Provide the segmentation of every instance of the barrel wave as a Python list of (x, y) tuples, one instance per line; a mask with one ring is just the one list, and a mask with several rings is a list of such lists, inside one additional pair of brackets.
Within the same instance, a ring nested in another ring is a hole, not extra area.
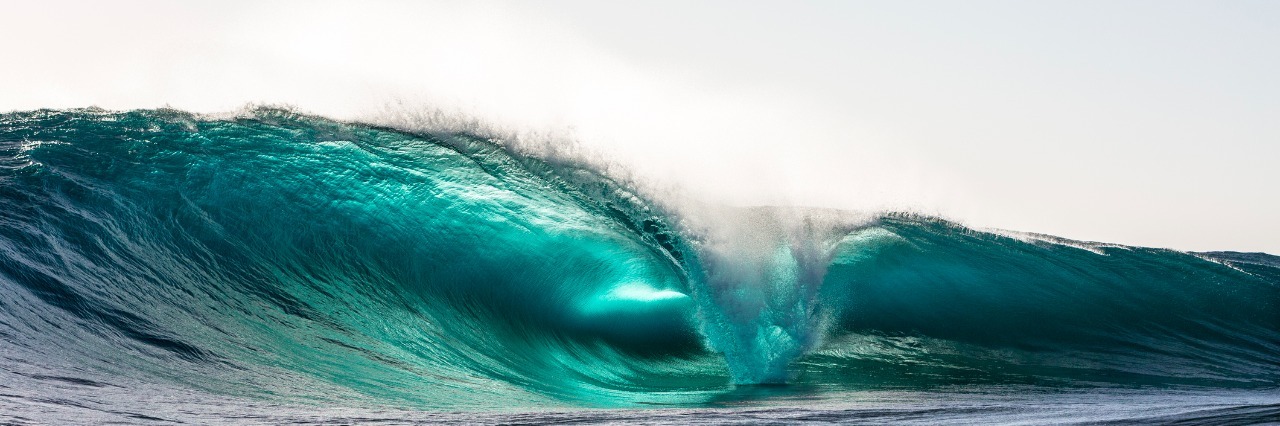
[(259, 108), (230, 117), (210, 117), (178, 111), (41, 110), (0, 115), (0, 335), (4, 375), (33, 383), (57, 379), (124, 387), (156, 384), (198, 392), (295, 403), (343, 402), (447, 410), (473, 410), (571, 406), (703, 405), (750, 397), (765, 383), (814, 392), (867, 389), (928, 389), (959, 384), (1023, 384), (1068, 388), (1103, 386), (1197, 386), (1219, 388), (1280, 387), (1280, 259), (1263, 254), (1197, 253), (1070, 241), (1042, 235), (973, 230), (941, 219), (898, 213), (870, 214), (799, 208), (717, 208), (676, 203), (599, 172), (591, 164), (522, 153), (493, 138), (464, 132), (408, 131), (302, 115), (286, 109)]

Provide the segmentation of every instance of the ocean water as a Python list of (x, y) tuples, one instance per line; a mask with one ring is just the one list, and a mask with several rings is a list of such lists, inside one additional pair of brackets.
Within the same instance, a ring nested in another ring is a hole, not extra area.
[(641, 423), (668, 424), (773, 423), (1258, 423), (1280, 421), (1280, 258), (1259, 253), (1199, 253), (1074, 241), (1037, 234), (972, 229), (932, 216), (779, 207), (727, 208), (667, 199), (582, 162), (525, 153), (489, 136), (462, 132), (400, 130), (262, 108), (223, 118), (176, 111), (41, 110), (0, 115), (0, 422), (20, 424), (117, 423)]

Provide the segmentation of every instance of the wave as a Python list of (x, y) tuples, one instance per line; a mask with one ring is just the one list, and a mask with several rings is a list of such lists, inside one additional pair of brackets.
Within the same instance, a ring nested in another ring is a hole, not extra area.
[(294, 401), (352, 401), (447, 409), (572, 405), (705, 404), (752, 393), (750, 385), (790, 383), (792, 389), (875, 389), (977, 383), (1027, 383), (1051, 386), (1146, 385), (1274, 388), (1280, 380), (1280, 271), (1273, 257), (1261, 254), (1199, 253), (1074, 242), (1017, 234), (976, 231), (938, 218), (893, 213), (873, 215), (802, 208), (721, 208), (676, 206), (583, 164), (520, 153), (497, 140), (473, 133), (410, 131), (327, 119), (262, 107), (233, 117), (211, 117), (171, 110), (116, 112), (85, 110), (16, 112), (0, 117), (0, 337), (11, 349), (2, 367), (17, 374), (155, 383), (217, 393)]

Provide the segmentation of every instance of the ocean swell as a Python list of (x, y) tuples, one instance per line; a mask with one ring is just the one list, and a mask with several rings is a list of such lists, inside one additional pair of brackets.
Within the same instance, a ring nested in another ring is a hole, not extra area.
[(570, 405), (699, 404), (715, 402), (736, 385), (792, 383), (854, 389), (975, 383), (1030, 383), (1061, 387), (1119, 384), (1273, 387), (1280, 383), (1280, 272), (1272, 257), (1085, 244), (1027, 235), (976, 231), (939, 219), (900, 214), (868, 215), (798, 208), (696, 208), (673, 206), (583, 165), (519, 153), (496, 140), (462, 132), (410, 132), (263, 108), (220, 119), (171, 110), (117, 112), (90, 110), (20, 112), (0, 115), (0, 339), (9, 347), (4, 368), (11, 374), (72, 370), (76, 375), (171, 385), (215, 393), (298, 401), (336, 400), (449, 409)]

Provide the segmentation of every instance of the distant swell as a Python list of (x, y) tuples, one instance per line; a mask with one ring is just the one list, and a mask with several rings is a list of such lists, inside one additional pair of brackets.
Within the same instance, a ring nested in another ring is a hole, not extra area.
[(107, 387), (114, 378), (266, 400), (351, 401), (450, 409), (571, 405), (712, 404), (737, 385), (784, 383), (828, 389), (920, 388), (976, 383), (1060, 386), (1138, 385), (1266, 388), (1280, 384), (1280, 264), (1271, 255), (1185, 252), (1073, 242), (1042, 236), (977, 231), (939, 219), (903, 214), (860, 216), (844, 212), (791, 208), (703, 209), (667, 205), (583, 165), (522, 155), (481, 136), (459, 133), (415, 133), (301, 115), (283, 109), (259, 109), (221, 120), (173, 110), (110, 112), (91, 110), (20, 112), (0, 115), (0, 341), (9, 348), (0, 367), (24, 377), (58, 377)]

